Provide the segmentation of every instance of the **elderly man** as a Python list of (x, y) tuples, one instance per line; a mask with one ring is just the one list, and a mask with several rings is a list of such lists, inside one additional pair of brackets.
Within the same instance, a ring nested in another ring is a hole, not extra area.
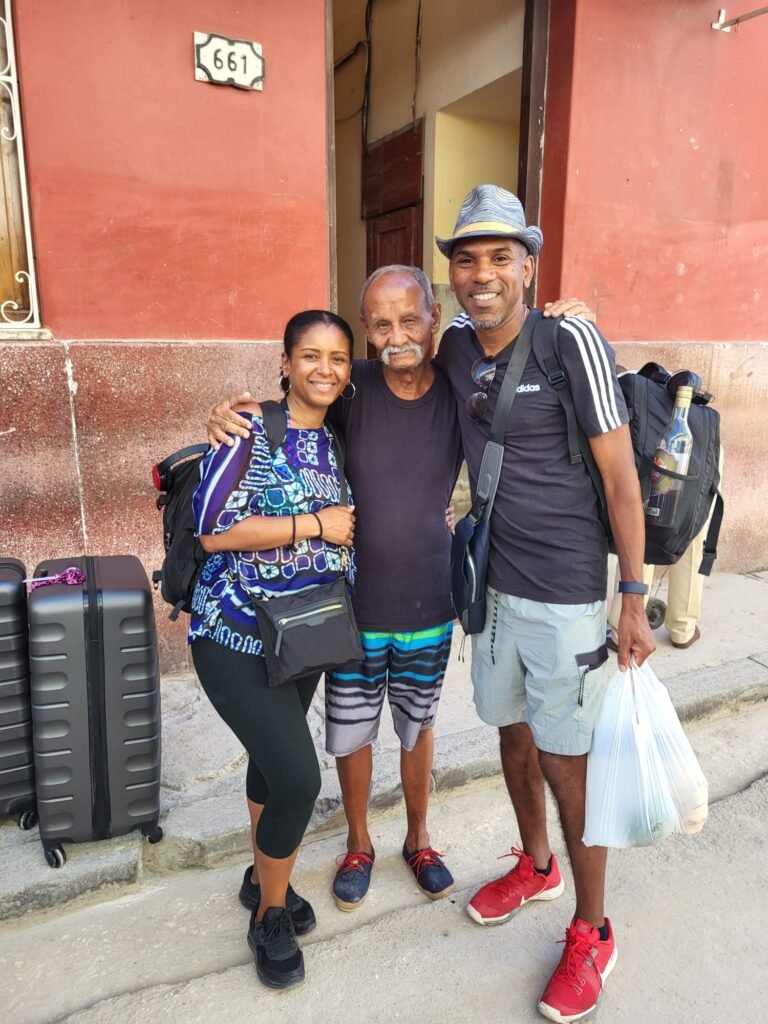
[[(546, 832), (545, 779), (555, 795), (574, 878), (577, 908), (567, 928), (564, 952), (538, 1003), (539, 1013), (555, 1022), (582, 1020), (594, 1010), (617, 955), (612, 927), (604, 914), (605, 849), (583, 846), (586, 758), (606, 683), (606, 534), (600, 522), (593, 484), (582, 466), (570, 463), (565, 417), (555, 389), (531, 353), (506, 426), (504, 462), (493, 508), (488, 575), (488, 620), (484, 632), (473, 637), (472, 678), (479, 717), (499, 729), (502, 767), (522, 840), (510, 873), (484, 886), (471, 900), (467, 911), (479, 925), (505, 922), (528, 901), (556, 899), (565, 888)], [(544, 238), (537, 227), (527, 226), (519, 199), (498, 186), (482, 185), (472, 190), (462, 205), (452, 237), (435, 239), (449, 262), (450, 285), (465, 312), (448, 325), (436, 359), (468, 415), (460, 415), (463, 448), (474, 490), (503, 374), (527, 316), (540, 316), (522, 301)], [(595, 328), (578, 317), (559, 322), (560, 361), (569, 381), (576, 414), (600, 470), (619, 559), (624, 599), (618, 630), (619, 664), (626, 669), (632, 655), (640, 665), (655, 646), (643, 608), (644, 517), (623, 398), (616, 379), (613, 352)], [(487, 403), (473, 401), (481, 387), (489, 387)], [(496, 366), (489, 383), (488, 362)]]
[[(415, 267), (385, 266), (371, 274), (362, 289), (360, 315), (366, 334), (379, 355), (377, 360), (356, 360), (353, 366), (354, 397), (333, 407), (328, 418), (346, 434), (346, 471), (355, 497), (357, 578), (353, 602), (366, 656), (364, 662), (326, 679), (327, 749), (336, 757), (348, 827), (347, 852), (333, 880), (333, 896), (340, 909), (351, 911), (360, 906), (368, 891), (375, 855), (366, 819), (372, 773), (372, 749), (385, 696), (389, 699), (396, 732), (401, 743), (401, 776), (408, 820), (403, 855), (423, 893), (433, 900), (452, 890), (453, 877), (431, 844), (426, 822), (433, 753), (433, 726), (450, 646), (453, 614), (450, 602), (450, 535), (443, 518), (461, 461), (461, 445), (454, 398), (446, 380), (429, 361), (440, 322), (440, 310), (424, 272)], [(231, 443), (230, 433), (246, 436), (250, 425), (233, 412), (231, 406), (251, 398), (246, 392), (216, 406), (207, 425), (211, 444)], [(256, 897), (257, 879), (247, 869), (240, 898), (248, 906)], [(553, 303), (548, 313), (589, 312), (578, 299)]]

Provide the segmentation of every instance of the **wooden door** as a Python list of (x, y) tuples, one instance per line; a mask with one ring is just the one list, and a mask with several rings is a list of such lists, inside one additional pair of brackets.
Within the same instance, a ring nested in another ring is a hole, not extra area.
[(423, 175), (423, 118), (415, 123), (372, 144), (362, 162), (362, 217), (366, 221), (368, 274), (384, 263), (403, 262), (421, 265), (422, 257)]
[(363, 154), (361, 191), (362, 197), (362, 216), (366, 223), (366, 276), (384, 264), (400, 264), (421, 266), (423, 257), (423, 118), (416, 122), (372, 144), (367, 155)]
[(366, 253), (367, 275), (378, 267), (388, 264), (400, 264), (420, 266), (422, 258), (422, 205), (418, 204), (393, 212), (380, 215), (366, 221)]

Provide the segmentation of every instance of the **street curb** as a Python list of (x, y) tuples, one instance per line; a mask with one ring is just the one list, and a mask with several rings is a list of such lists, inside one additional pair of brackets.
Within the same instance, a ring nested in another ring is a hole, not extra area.
[[(53, 872), (43, 862), (36, 833), (16, 834), (9, 824), (0, 831), (0, 892), (0, 923), (34, 912), (58, 907), (109, 888), (109, 896), (125, 894), (147, 874), (160, 875), (188, 868), (210, 867), (238, 857), (250, 861), (250, 835), (246, 824), (241, 775), (234, 774), (194, 789), (192, 802), (172, 805), (161, 822), (165, 831), (164, 842), (151, 846), (133, 836), (103, 842), (72, 846), (66, 868)], [(726, 664), (665, 680), (682, 723), (689, 725), (714, 717), (736, 713), (768, 700), (768, 652)], [(434, 800), (463, 787), (498, 777), (500, 770), (497, 730), (481, 724), (465, 731), (436, 737), (433, 774)], [(322, 787), (304, 842), (311, 843), (345, 829), (339, 784), (334, 766), (321, 771)], [(374, 779), (369, 805), (372, 819), (400, 805), (402, 798), (398, 750), (387, 750), (376, 755)]]

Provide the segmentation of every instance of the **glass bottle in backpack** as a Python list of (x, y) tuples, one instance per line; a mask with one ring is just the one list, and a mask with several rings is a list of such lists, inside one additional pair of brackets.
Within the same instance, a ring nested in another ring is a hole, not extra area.
[[(693, 440), (687, 418), (694, 389), (684, 386), (677, 389), (672, 418), (659, 440), (654, 459), (655, 466), (684, 476), (688, 471)], [(672, 527), (685, 482), (653, 469), (650, 476), (650, 493), (645, 508), (645, 514), (648, 524), (664, 527)]]

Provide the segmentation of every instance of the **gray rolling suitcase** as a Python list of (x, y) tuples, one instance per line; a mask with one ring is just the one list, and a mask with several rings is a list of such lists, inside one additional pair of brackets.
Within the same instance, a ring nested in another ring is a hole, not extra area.
[(162, 838), (159, 819), (161, 728), (157, 642), (150, 587), (142, 565), (133, 555), (63, 559), (42, 562), (35, 570), (35, 578), (55, 576), (73, 565), (85, 574), (85, 583), (73, 585), (58, 583), (39, 587), (30, 592), (28, 603), (33, 735), (40, 834), (46, 858), (51, 867), (61, 867), (66, 859), (61, 843), (100, 840), (139, 829), (153, 843)]
[(22, 562), (14, 559), (0, 559), (0, 816), (16, 816), (20, 827), (27, 829), (36, 824), (34, 769), (27, 641), (27, 620), (26, 571)]

